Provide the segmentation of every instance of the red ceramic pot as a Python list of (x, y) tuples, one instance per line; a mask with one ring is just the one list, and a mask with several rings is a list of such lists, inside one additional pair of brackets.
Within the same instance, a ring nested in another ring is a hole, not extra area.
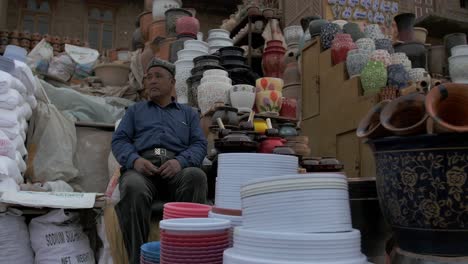
[(266, 43), (267, 45), (267, 47), (280, 47), (284, 48), (283, 46), (283, 42), (279, 40), (271, 40)]
[(200, 29), (200, 24), (198, 19), (193, 17), (188, 16), (184, 16), (184, 17), (179, 18), (176, 23), (176, 31), (177, 35), (189, 35), (196, 36)]
[(263, 53), (262, 62), (262, 66), (265, 78), (266, 77), (271, 77), (282, 78), (285, 67), (284, 62), (283, 64), (283, 59), (285, 52), (283, 51), (269, 51)]
[(282, 107), (280, 111), (280, 116), (296, 119), (294, 118), (297, 118), (297, 100), (293, 98), (283, 98), (282, 103)]
[(286, 140), (280, 137), (268, 137), (262, 141), (259, 146), (258, 152), (261, 153), (269, 153), (271, 154), (275, 148), (276, 147), (283, 146), (286, 141)]
[(282, 47), (274, 46), (270, 47), (266, 47), (264, 51), (266, 52), (269, 51), (282, 51), (286, 52), (286, 49)]
[(331, 50), (332, 60), (334, 65), (343, 62), (345, 62), (347, 58), (347, 54), (349, 50), (357, 49), (357, 48), (356, 44), (351, 41), (344, 41), (336, 40), (332, 45)]

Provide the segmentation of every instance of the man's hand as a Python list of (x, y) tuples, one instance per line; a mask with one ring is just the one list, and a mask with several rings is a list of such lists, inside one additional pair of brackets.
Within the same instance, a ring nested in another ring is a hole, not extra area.
[(159, 168), (157, 173), (159, 173), (164, 179), (173, 177), (182, 170), (180, 163), (175, 159), (171, 159), (166, 162)]
[(158, 173), (158, 168), (149, 161), (143, 158), (138, 158), (134, 163), (134, 168), (137, 172), (150, 176), (154, 175)]

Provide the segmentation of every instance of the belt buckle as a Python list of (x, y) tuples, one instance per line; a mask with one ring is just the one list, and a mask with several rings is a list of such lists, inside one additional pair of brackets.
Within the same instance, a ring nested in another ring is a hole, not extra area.
[(160, 148), (155, 148), (154, 150), (154, 154), (157, 156), (167, 156), (167, 154), (166, 149)]

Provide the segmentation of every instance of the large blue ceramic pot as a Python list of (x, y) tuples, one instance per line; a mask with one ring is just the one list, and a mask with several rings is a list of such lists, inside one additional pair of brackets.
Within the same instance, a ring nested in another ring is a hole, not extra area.
[(405, 137), (390, 137), (367, 141), (373, 149), (376, 162), (377, 174), (377, 187), (380, 204), (386, 220), (391, 224), (395, 237), (400, 248), (413, 253), (440, 256), (468, 256), (468, 133), (461, 133), (457, 134), (446, 134)]

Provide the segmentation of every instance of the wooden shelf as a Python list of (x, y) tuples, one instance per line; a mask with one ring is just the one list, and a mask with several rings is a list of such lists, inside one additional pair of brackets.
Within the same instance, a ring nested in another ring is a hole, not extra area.
[[(249, 21), (249, 16), (246, 15), (246, 16), (241, 19), (235, 27), (231, 31), (230, 37), (233, 38), (240, 30), (246, 26)], [(250, 16), (250, 19), (252, 23), (256, 23), (254, 22), (261, 20), (266, 21), (266, 18), (263, 17), (263, 15), (258, 15), (256, 16)]]
[[(252, 48), (255, 49), (260, 47), (265, 44), (265, 41), (263, 37), (261, 32), (252, 32)], [(248, 45), (248, 34), (247, 32), (244, 36), (235, 42), (234, 41), (234, 46), (238, 46), (239, 47), (244, 45)]]
[(283, 123), (287, 122), (296, 123), (298, 122), (298, 120), (294, 118), (290, 118), (286, 117), (272, 115), (262, 114), (255, 114), (255, 117), (258, 118), (265, 118), (263, 119), (269, 118), (273, 120), (275, 120)]

